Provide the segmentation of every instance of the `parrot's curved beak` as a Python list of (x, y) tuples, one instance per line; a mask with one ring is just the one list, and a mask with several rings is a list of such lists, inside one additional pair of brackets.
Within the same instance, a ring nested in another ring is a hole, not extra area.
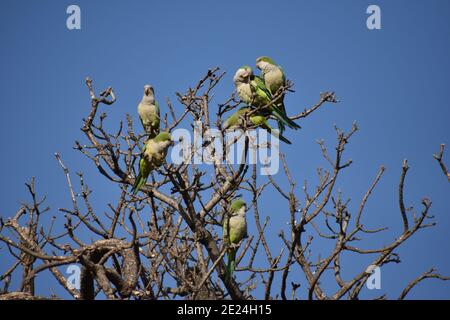
[(147, 96), (151, 93), (152, 87), (148, 85), (147, 84), (144, 88), (144, 92), (146, 96), (147, 94)]

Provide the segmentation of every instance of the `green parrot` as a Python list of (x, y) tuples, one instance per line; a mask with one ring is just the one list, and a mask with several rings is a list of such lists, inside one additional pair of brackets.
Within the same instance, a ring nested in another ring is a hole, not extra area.
[(141, 101), (138, 106), (138, 113), (143, 127), (145, 131), (149, 136), (149, 138), (153, 138), (159, 133), (160, 127), (160, 111), (159, 106), (155, 99), (154, 90), (151, 85), (144, 85), (144, 94)]
[[(283, 69), (278, 65), (270, 58), (266, 56), (263, 56), (256, 59), (256, 64), (257, 68), (261, 71), (262, 78), (266, 86), (274, 96), (281, 87), (286, 85), (286, 78)], [(283, 101), (284, 98), (284, 93), (280, 100)]]
[(237, 249), (232, 246), (237, 244), (243, 239), (247, 237), (247, 224), (245, 214), (246, 216), (246, 203), (241, 199), (236, 199), (231, 203), (230, 212), (224, 216), (223, 227), (223, 240), (225, 244), (231, 245), (227, 250), (228, 258), (227, 271), (226, 276), (230, 279), (235, 269), (236, 263), (235, 259)]
[[(272, 95), (266, 86), (263, 79), (254, 75), (251, 67), (247, 66), (244, 66), (238, 69), (233, 79), (238, 95), (243, 102), (254, 107), (261, 107), (269, 104), (272, 100)], [(280, 132), (284, 132), (285, 125), (293, 129), (299, 129), (300, 126), (290, 119), (283, 110), (285, 109), (283, 103), (278, 103), (270, 106), (268, 110), (263, 111), (277, 120)]]
[(152, 139), (148, 139), (144, 146), (142, 150), (141, 158), (139, 164), (139, 173), (135, 180), (132, 190), (133, 194), (136, 195), (140, 189), (146, 182), (148, 177), (153, 170), (160, 167), (164, 163), (167, 153), (169, 146), (173, 145), (170, 133), (166, 132), (160, 132), (156, 137)]
[[(265, 56), (262, 56), (256, 59), (256, 64), (257, 68), (261, 71), (262, 78), (265, 85), (273, 96), (277, 93), (280, 88), (286, 85), (286, 78), (282, 67), (277, 64), (269, 57)], [(279, 107), (284, 116), (288, 117), (286, 111), (284, 103), (284, 92), (280, 97), (279, 101), (280, 101)]]
[[(260, 114), (254, 114), (250, 115), (249, 120), (251, 125), (257, 127), (261, 127), (280, 140), (288, 144), (292, 143), (286, 138), (279, 133), (275, 133), (272, 128), (269, 124), (266, 117)], [(252, 108), (245, 107), (240, 109), (230, 116), (224, 123), (223, 128), (226, 130), (239, 127), (243, 125), (243, 118), (246, 113), (251, 112)]]

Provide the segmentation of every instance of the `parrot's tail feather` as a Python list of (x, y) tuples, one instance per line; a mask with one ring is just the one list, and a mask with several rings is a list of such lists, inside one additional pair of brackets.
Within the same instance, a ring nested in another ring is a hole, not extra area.
[(278, 126), (278, 128), (281, 134), (285, 131), (285, 126), (283, 122), (278, 120), (277, 122)]
[(292, 144), (289, 140), (280, 134), (276, 135), (272, 134), (275, 136), (280, 140), (287, 144), (290, 144), (288, 145)]
[(235, 249), (231, 248), (229, 249), (228, 250), (228, 260), (226, 277), (230, 280), (232, 276), (235, 269), (235, 257), (236, 253)]
[(278, 106), (272, 106), (272, 113), (277, 119), (277, 120), (281, 122), (292, 129), (296, 129), (295, 130), (302, 128), (299, 125), (289, 118), (286, 114), (282, 112)]
[(279, 132), (273, 131), (274, 130), (270, 127), (266, 127), (268, 128), (265, 128), (270, 134), (287, 144), (293, 144)]
[(145, 184), (146, 180), (144, 177), (143, 178), (140, 172), (139, 174), (136, 178), (135, 183), (132, 188), (133, 195), (136, 195), (139, 191), (141, 187)]
[(278, 136), (279, 139), (287, 144), (292, 144), (289, 140), (281, 135)]

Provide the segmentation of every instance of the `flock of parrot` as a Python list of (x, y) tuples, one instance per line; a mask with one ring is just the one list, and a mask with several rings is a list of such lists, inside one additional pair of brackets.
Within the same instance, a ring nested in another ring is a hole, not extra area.
[[(223, 126), (225, 130), (242, 127), (261, 127), (287, 144), (292, 143), (282, 135), (286, 127), (297, 130), (301, 127), (288, 117), (284, 103), (284, 90), (287, 86), (286, 79), (283, 69), (270, 58), (265, 55), (256, 59), (256, 66), (260, 71), (260, 76), (255, 75), (251, 67), (243, 66), (236, 71), (233, 79), (237, 94), (241, 100), (247, 105), (239, 109), (224, 122)], [(151, 172), (163, 165), (169, 148), (174, 143), (169, 132), (165, 131), (160, 132), (160, 109), (155, 97), (154, 88), (149, 85), (144, 85), (144, 94), (137, 108), (142, 125), (148, 138), (142, 150), (139, 165), (139, 173), (132, 188), (132, 192), (135, 196), (145, 184)], [(242, 199), (238, 198), (231, 202), (229, 213), (224, 215), (223, 228), (223, 242), (228, 245), (227, 253), (228, 260), (226, 277), (231, 277), (235, 268), (236, 245), (247, 237), (247, 226), (245, 214), (247, 209), (246, 204)], [(275, 132), (267, 120), (274, 119), (279, 127)]]
[[(243, 125), (243, 120), (248, 113), (248, 120), (253, 127), (260, 127), (277, 137), (282, 141), (291, 145), (291, 142), (282, 135), (286, 126), (296, 130), (301, 127), (287, 116), (284, 104), (284, 94), (281, 89), (286, 87), (286, 78), (282, 68), (278, 65), (269, 57), (263, 56), (256, 59), (256, 66), (261, 72), (261, 76), (254, 75), (252, 68), (249, 66), (244, 66), (238, 69), (233, 79), (239, 98), (248, 105), (240, 109), (224, 122), (224, 129), (234, 128)], [(269, 124), (267, 119), (275, 119), (278, 124), (279, 133), (275, 133)]]

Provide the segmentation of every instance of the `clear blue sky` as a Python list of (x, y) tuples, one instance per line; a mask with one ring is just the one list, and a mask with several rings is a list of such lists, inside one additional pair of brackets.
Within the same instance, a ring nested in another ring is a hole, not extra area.
[[(449, 184), (432, 156), (442, 142), (448, 144), (447, 162), (450, 167), (450, 109), (448, 93), (450, 80), (450, 2), (444, 0), (422, 1), (229, 1), (217, 2), (205, 1), (37, 1), (9, 0), (0, 2), (0, 89), (1, 93), (0, 128), (2, 178), (0, 216), (12, 216), (22, 201), (29, 200), (23, 183), (35, 175), (39, 192), (46, 195), (54, 215), (59, 207), (70, 207), (70, 201), (63, 174), (52, 154), (59, 152), (72, 171), (84, 171), (94, 192), (95, 209), (103, 211), (117, 193), (117, 186), (111, 186), (86, 159), (72, 149), (74, 140), (82, 139), (80, 126), (89, 109), (89, 99), (84, 82), (86, 76), (92, 77), (97, 91), (113, 85), (119, 100), (108, 112), (108, 121), (115, 127), (128, 111), (136, 117), (136, 106), (145, 83), (152, 82), (162, 103), (167, 96), (176, 101), (174, 91), (182, 91), (194, 84), (209, 67), (219, 66), (228, 73), (216, 92), (218, 99), (227, 97), (233, 89), (232, 76), (236, 68), (244, 64), (254, 64), (254, 58), (268, 54), (285, 68), (287, 75), (295, 84), (296, 93), (287, 96), (287, 108), (293, 113), (317, 102), (320, 91), (333, 90), (343, 102), (337, 105), (328, 105), (302, 123), (303, 130), (286, 134), (295, 144), (284, 148), (295, 178), (300, 184), (306, 178), (314, 182), (315, 167), (325, 165), (315, 139), (325, 139), (330, 147), (335, 143), (334, 124), (347, 130), (355, 120), (361, 129), (348, 146), (346, 156), (353, 159), (353, 165), (340, 178), (337, 185), (351, 201), (350, 208), (355, 209), (381, 164), (388, 169), (367, 206), (365, 225), (372, 227), (387, 225), (391, 228), (376, 241), (363, 243), (369, 247), (392, 240), (401, 230), (397, 191), (402, 159), (407, 158), (411, 168), (406, 181), (406, 203), (420, 209), (420, 201), (425, 195), (432, 200), (438, 226), (422, 231), (401, 249), (402, 264), (385, 266), (382, 270), (382, 291), (395, 298), (409, 280), (434, 265), (443, 273), (450, 274), (450, 217)], [(429, 279), (413, 291), (410, 298), (450, 298), (450, 284)], [(267, 197), (261, 216), (271, 216), (274, 244), (277, 232), (288, 218), (287, 204), (283, 210)], [(66, 7), (73, 3), (81, 6), (82, 30), (69, 32), (66, 27)], [(371, 31), (366, 28), (366, 8), (371, 4), (380, 5), (382, 12), (382, 30)], [(45, 275), (38, 283), (38, 293), (60, 292), (55, 282)], [(358, 262), (348, 258), (345, 262), (349, 271), (346, 277), (360, 270)], [(371, 298), (382, 292), (364, 290), (364, 295)], [(0, 272), (9, 265), (1, 256)]]

